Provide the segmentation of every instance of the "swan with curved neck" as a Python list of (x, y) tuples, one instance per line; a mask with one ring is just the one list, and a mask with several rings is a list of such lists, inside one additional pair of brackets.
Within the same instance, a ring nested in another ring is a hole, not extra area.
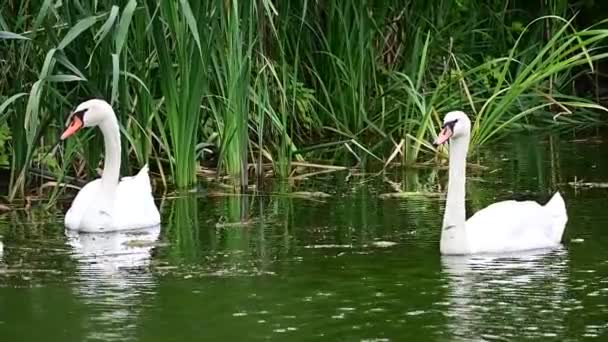
[(152, 195), (147, 165), (144, 166), (136, 176), (120, 178), (121, 146), (119, 125), (115, 114), (110, 104), (103, 100), (93, 99), (80, 104), (68, 119), (69, 125), (60, 138), (65, 140), (84, 127), (99, 127), (104, 137), (105, 156), (103, 172), (100, 179), (95, 180), (85, 185), (78, 193), (65, 217), (65, 225), (69, 229), (87, 232), (102, 232), (135, 229), (160, 225), (160, 216)]
[(466, 160), (470, 138), (471, 122), (463, 111), (452, 111), (445, 115), (442, 129), (438, 135), (435, 145), (440, 145), (449, 141), (449, 174), (447, 196), (440, 241), (440, 250), (442, 254), (464, 254), (509, 252), (554, 247), (560, 244), (567, 220), (567, 215), (564, 201), (558, 191), (544, 206), (532, 201), (504, 201), (495, 203), (477, 212), (467, 220), (465, 204)]

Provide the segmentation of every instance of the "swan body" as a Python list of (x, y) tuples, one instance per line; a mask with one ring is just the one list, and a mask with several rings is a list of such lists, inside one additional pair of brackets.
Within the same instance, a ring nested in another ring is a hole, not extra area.
[(448, 191), (440, 241), (440, 253), (448, 254), (501, 253), (555, 247), (560, 245), (567, 220), (567, 215), (564, 201), (558, 191), (544, 206), (532, 201), (504, 201), (495, 203), (477, 212), (467, 220), (465, 208), (466, 157), (470, 136), (470, 120), (462, 111), (455, 111), (447, 114), (444, 120), (444, 126), (437, 139), (436, 144), (441, 144), (450, 141), (449, 170)]
[(559, 245), (566, 222), (565, 211), (565, 204), (558, 191), (545, 206), (533, 201), (504, 201), (495, 203), (477, 212), (465, 222), (468, 239), (469, 253), (491, 252), (496, 253), (545, 248)]
[(101, 177), (85, 185), (78, 193), (65, 217), (65, 224), (68, 229), (84, 232), (93, 233), (137, 229), (155, 226), (160, 224), (160, 216), (152, 195), (147, 164), (142, 168), (137, 175), (119, 179), (120, 161), (120, 136), (118, 124), (115, 114), (110, 105), (102, 100), (95, 99), (81, 103), (71, 117), (71, 122), (61, 138), (65, 139), (83, 127), (99, 126), (104, 136), (105, 154), (104, 169)]
[[(99, 193), (103, 191), (101, 179), (97, 179), (85, 185), (78, 193), (65, 217), (65, 225), (70, 229), (85, 232), (100, 232), (135, 229), (154, 226), (160, 224), (160, 216), (152, 197), (147, 165), (146, 164), (135, 177), (123, 177), (116, 187), (114, 201), (107, 208), (101, 208), (97, 201)], [(149, 198), (143, 195), (148, 194)]]

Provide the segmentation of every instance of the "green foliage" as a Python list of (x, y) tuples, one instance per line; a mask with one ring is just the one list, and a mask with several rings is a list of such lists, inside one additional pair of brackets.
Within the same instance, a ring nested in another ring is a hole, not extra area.
[(10, 140), (10, 130), (6, 122), (2, 122), (0, 125), (0, 167), (5, 167), (9, 166), (9, 159), (7, 142)]
[(518, 128), (586, 125), (597, 122), (602, 106), (574, 95), (572, 83), (578, 73), (608, 58), (604, 47), (608, 32), (601, 24), (581, 29), (568, 20), (567, 1), (518, 2), (462, 0), (338, 1), (315, 2), (307, 0), (281, 1), (191, 0), (161, 1), (143, 0), (58, 2), (42, 0), (27, 2), (4, 1), (0, 5), (0, 134), (0, 158), (10, 156), (12, 197), (23, 195), (32, 163), (61, 175), (65, 172), (81, 175), (79, 164), (92, 177), (102, 157), (99, 133), (74, 138), (61, 148), (54, 148), (68, 112), (85, 97), (102, 97), (112, 103), (121, 122), (124, 174), (148, 162), (166, 183), (182, 188), (194, 185), (204, 148), (214, 145), (219, 152), (219, 170), (228, 174), (236, 189), (247, 186), (252, 164), (258, 177), (267, 173), (269, 164), (276, 175), (289, 177), (294, 159), (340, 158), (345, 163), (363, 162), (370, 157), (384, 163), (401, 158), (402, 163), (414, 163), (436, 151), (427, 143), (433, 138), (444, 112), (463, 108), (474, 120), (473, 147), (488, 143)]

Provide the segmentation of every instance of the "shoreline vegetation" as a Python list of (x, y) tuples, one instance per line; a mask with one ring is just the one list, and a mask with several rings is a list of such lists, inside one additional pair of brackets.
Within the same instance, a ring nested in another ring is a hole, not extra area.
[(24, 199), (30, 191), (47, 192), (51, 201), (97, 176), (103, 159), (102, 135), (95, 130), (86, 130), (64, 143), (58, 141), (69, 111), (86, 98), (99, 97), (113, 104), (121, 126), (123, 151), (122, 176), (130, 175), (147, 162), (157, 188), (190, 189), (202, 178), (212, 179), (228, 191), (245, 192), (263, 178), (301, 179), (320, 174), (352, 169), (365, 169), (367, 164), (412, 166), (435, 165), (440, 152), (430, 145), (445, 112), (457, 109), (467, 112), (473, 120), (471, 151), (517, 130), (574, 130), (598, 126), (605, 118), (599, 70), (608, 57), (606, 20), (582, 20), (579, 11), (594, 11), (562, 0), (530, 2), (425, 0), (365, 1), (258, 0), (249, 2), (232, 0), (120, 1), (8, 1), (0, 3), (0, 172), (10, 174), (6, 192), (1, 194), (8, 202)]

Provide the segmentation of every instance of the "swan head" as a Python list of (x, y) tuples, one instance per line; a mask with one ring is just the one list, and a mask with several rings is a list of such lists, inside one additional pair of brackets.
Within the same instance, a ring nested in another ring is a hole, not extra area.
[(433, 144), (437, 146), (442, 144), (449, 140), (455, 140), (459, 139), (463, 137), (468, 138), (470, 134), (471, 123), (468, 117), (464, 112), (460, 111), (451, 111), (445, 115), (443, 123), (442, 130), (438, 134), (436, 141)]
[(62, 141), (75, 133), (83, 127), (91, 127), (98, 126), (109, 118), (115, 118), (113, 110), (110, 104), (103, 100), (99, 99), (91, 99), (78, 105), (76, 109), (72, 112), (68, 118), (68, 124), (66, 129), (61, 136)]

